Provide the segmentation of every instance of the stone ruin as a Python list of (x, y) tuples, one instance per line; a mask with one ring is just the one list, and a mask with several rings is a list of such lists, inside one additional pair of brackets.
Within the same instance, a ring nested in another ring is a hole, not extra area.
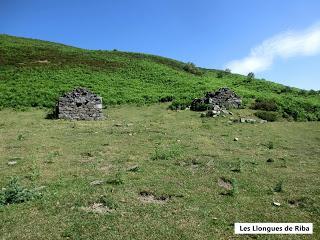
[(102, 111), (102, 98), (84, 88), (77, 88), (59, 98), (56, 111), (59, 119), (80, 120), (100, 120), (104, 119)]
[(242, 101), (240, 97), (236, 95), (233, 91), (228, 88), (221, 88), (215, 92), (210, 92), (206, 93), (205, 97), (201, 98), (197, 98), (192, 101), (191, 106), (191, 110), (196, 111), (198, 111), (213, 110), (218, 108), (222, 109), (239, 108), (241, 105)]

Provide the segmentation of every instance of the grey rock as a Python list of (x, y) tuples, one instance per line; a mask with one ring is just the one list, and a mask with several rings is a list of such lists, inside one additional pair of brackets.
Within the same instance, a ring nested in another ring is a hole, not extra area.
[(225, 109), (221, 110), (221, 113), (227, 115), (229, 115), (230, 112), (227, 110), (223, 110)]
[(91, 186), (100, 185), (104, 183), (104, 181), (102, 180), (94, 180), (96, 181), (92, 181), (90, 184)]
[(13, 165), (17, 164), (17, 161), (10, 161), (6, 164), (11, 165)]
[(254, 119), (245, 119), (245, 122), (248, 123), (256, 123), (256, 120)]

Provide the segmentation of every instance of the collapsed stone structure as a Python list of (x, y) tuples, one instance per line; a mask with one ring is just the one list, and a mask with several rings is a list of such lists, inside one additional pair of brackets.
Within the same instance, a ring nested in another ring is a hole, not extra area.
[(191, 106), (191, 110), (195, 111), (199, 111), (212, 110), (217, 106), (222, 109), (239, 108), (241, 105), (242, 101), (240, 97), (236, 95), (233, 91), (228, 88), (221, 88), (215, 92), (210, 92), (206, 93), (205, 97), (201, 98), (197, 98), (192, 101)]
[(104, 117), (102, 111), (102, 98), (84, 88), (77, 88), (59, 98), (59, 101), (57, 105), (57, 109), (58, 118), (62, 119), (79, 120), (102, 120)]

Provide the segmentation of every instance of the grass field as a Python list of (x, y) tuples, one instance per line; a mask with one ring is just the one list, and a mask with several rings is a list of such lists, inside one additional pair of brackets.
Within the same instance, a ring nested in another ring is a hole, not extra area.
[[(5, 187), (12, 177), (18, 177), (21, 185), (29, 189), (36, 189), (43, 196), (23, 203), (10, 204), (0, 207), (0, 239), (239, 239), (252, 239), (248, 236), (234, 236), (233, 222), (314, 222), (314, 239), (320, 239), (320, 176), (320, 122), (290, 122), (284, 121), (262, 124), (228, 123), (229, 118), (208, 119), (199, 117), (199, 113), (188, 111), (167, 111), (168, 104), (156, 104), (138, 107), (131, 105), (114, 106), (104, 111), (109, 116), (105, 121), (89, 122), (77, 122), (45, 119), (46, 111), (33, 109), (24, 112), (5, 109), (0, 112), (0, 188)], [(268, 237), (256, 235), (255, 239), (311, 239), (309, 236), (275, 236)], [(251, 109), (234, 110), (235, 116), (254, 117)], [(11, 161), (16, 161), (16, 165), (7, 165)], [(273, 204), (280, 203), (280, 207)]]

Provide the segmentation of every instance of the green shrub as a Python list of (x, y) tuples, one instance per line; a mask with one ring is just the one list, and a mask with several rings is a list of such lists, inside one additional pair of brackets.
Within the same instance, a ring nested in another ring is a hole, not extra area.
[(275, 192), (282, 192), (283, 190), (283, 181), (282, 180), (278, 182), (275, 186), (273, 190)]
[(255, 112), (255, 115), (260, 118), (264, 120), (266, 120), (272, 122), (276, 121), (278, 118), (278, 114), (277, 112), (263, 111), (259, 111)]
[(114, 177), (114, 178), (111, 179), (107, 181), (108, 184), (117, 185), (119, 185), (124, 184), (124, 180), (122, 175), (121, 172), (117, 172)]
[(278, 110), (278, 106), (274, 100), (261, 99), (257, 99), (252, 105), (251, 108), (257, 110), (272, 111), (276, 111)]
[(189, 108), (190, 103), (188, 101), (184, 100), (174, 100), (168, 108), (171, 110), (185, 110), (188, 106)]
[(190, 62), (186, 63), (183, 67), (183, 69), (187, 72), (197, 75), (201, 75), (202, 73), (198, 67), (195, 66), (197, 65), (193, 64), (195, 63)]
[(221, 71), (219, 71), (216, 76), (218, 78), (223, 78), (225, 74)]
[(5, 205), (10, 204), (21, 203), (39, 198), (41, 195), (37, 192), (33, 190), (28, 189), (20, 185), (17, 178), (12, 178), (9, 182), (0, 192), (0, 205)]
[(208, 110), (209, 105), (205, 103), (204, 102), (202, 99), (194, 99), (191, 104), (190, 109), (190, 110), (195, 111), (204, 111)]
[(274, 148), (274, 143), (271, 141), (269, 141), (266, 146), (267, 146), (268, 150), (269, 148), (270, 150)]
[(166, 97), (161, 97), (159, 100), (159, 102), (169, 102), (173, 101), (174, 97), (172, 96), (164, 96)]

